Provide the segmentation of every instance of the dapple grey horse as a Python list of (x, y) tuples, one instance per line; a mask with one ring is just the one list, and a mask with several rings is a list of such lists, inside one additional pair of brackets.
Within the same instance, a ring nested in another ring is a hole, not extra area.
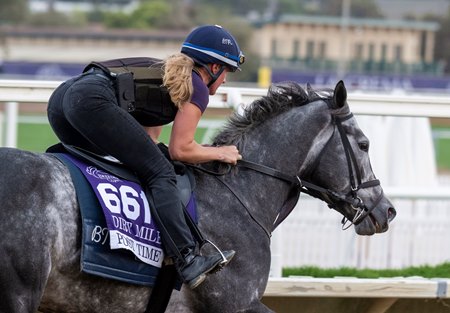
[[(251, 103), (243, 114), (232, 115), (228, 123), (215, 139), (215, 145), (236, 144), (246, 161), (232, 168), (219, 163), (193, 167), (197, 182), (196, 192), (199, 216), (199, 226), (205, 236), (222, 248), (236, 250), (236, 255), (232, 262), (220, 272), (209, 276), (205, 282), (193, 291), (186, 288), (173, 293), (167, 312), (273, 312), (260, 302), (267, 284), (270, 266), (270, 233), (288, 214), (296, 200), (299, 192), (306, 192), (327, 203), (342, 214), (359, 235), (369, 235), (385, 232), (396, 213), (372, 171), (368, 154), (369, 141), (359, 128), (346, 103), (347, 94), (343, 82), (339, 82), (333, 90), (314, 91), (294, 83), (279, 84), (271, 87), (267, 95)], [(80, 271), (80, 215), (73, 183), (66, 167), (52, 155), (2, 148), (0, 154), (0, 313), (50, 312), (144, 312), (152, 289), (88, 275)]]

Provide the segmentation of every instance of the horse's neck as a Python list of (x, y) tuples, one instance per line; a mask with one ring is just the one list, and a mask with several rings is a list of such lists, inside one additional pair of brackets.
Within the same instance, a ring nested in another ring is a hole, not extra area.
[[(264, 125), (249, 134), (245, 139), (243, 150), (246, 159), (275, 169), (293, 177), (302, 175), (302, 171), (308, 171), (308, 165), (313, 164), (320, 151), (319, 149), (325, 145), (325, 141), (332, 131), (329, 126), (330, 116), (325, 104), (316, 103), (303, 107), (299, 107), (267, 121)], [(231, 183), (237, 190), (244, 190), (247, 195), (245, 199), (246, 203), (254, 212), (258, 219), (270, 227), (283, 204), (287, 200), (291, 185), (277, 178), (272, 177), (250, 170), (239, 170), (239, 175), (236, 175)]]
[(253, 132), (245, 139), (245, 154), (246, 158), (257, 163), (272, 167), (287, 174), (297, 175), (301, 176), (303, 173), (308, 171), (310, 166), (331, 134), (333, 130), (330, 126), (331, 117), (327, 108), (326, 103), (322, 101), (318, 101), (304, 106), (295, 108), (270, 120), (266, 124)]

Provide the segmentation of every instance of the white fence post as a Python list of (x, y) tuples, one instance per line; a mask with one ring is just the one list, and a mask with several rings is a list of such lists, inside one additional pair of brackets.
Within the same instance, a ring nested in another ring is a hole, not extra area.
[(8, 147), (17, 147), (17, 136), (18, 114), (18, 103), (16, 102), (8, 102), (7, 101), (5, 110), (6, 116), (6, 125), (5, 146)]

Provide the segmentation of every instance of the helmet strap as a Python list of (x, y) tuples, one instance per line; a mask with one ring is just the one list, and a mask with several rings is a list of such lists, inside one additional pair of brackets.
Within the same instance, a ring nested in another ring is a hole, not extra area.
[(221, 67), (217, 73), (215, 75), (208, 66), (207, 64), (201, 64), (206, 70), (210, 76), (211, 78), (211, 80), (207, 85), (208, 88), (214, 84), (225, 69), (226, 67), (223, 65), (221, 65)]

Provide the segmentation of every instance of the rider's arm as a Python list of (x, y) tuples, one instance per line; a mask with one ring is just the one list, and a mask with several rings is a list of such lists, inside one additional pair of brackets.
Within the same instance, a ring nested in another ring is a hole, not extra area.
[(195, 105), (191, 103), (185, 103), (180, 111), (179, 109), (173, 123), (169, 148), (170, 154), (172, 159), (189, 163), (200, 163), (217, 160), (218, 161), (235, 164), (240, 157), (238, 150), (235, 146), (219, 146), (221, 147), (204, 146), (197, 143), (194, 139), (194, 137), (198, 123), (202, 115), (200, 109)]
[(163, 127), (164, 126), (154, 126), (150, 127), (144, 127), (144, 128), (146, 132), (155, 143), (159, 143), (159, 137), (162, 131)]

